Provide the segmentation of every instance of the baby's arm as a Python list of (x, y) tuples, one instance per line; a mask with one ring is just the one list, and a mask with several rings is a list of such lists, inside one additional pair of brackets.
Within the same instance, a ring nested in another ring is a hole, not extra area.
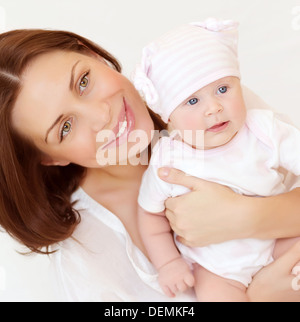
[(159, 272), (159, 282), (165, 294), (170, 297), (174, 297), (176, 292), (180, 291), (184, 291), (188, 288), (194, 286), (194, 277), (187, 263), (182, 258), (175, 245), (172, 232), (168, 221), (165, 216), (164, 211), (159, 213), (150, 213), (143, 209), (139, 206), (138, 214), (139, 220), (139, 226), (143, 241), (148, 252), (148, 254), (153, 264)]

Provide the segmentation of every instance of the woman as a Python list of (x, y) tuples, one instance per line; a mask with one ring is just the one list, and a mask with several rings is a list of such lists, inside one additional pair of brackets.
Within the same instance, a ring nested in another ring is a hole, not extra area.
[[(141, 179), (146, 166), (140, 163), (134, 165), (133, 160), (147, 151), (153, 128), (161, 130), (163, 126), (154, 115), (150, 114), (142, 100), (130, 82), (122, 75), (120, 66), (113, 56), (83, 37), (67, 32), (35, 30), (18, 30), (0, 35), (0, 107), (1, 149), (0, 206), (0, 225), (9, 233), (34, 252), (53, 253), (54, 269), (64, 295), (63, 299), (77, 300), (122, 301), (162, 301), (169, 300), (159, 291), (154, 270), (149, 262), (137, 228), (136, 201)], [(192, 193), (167, 201), (167, 214), (175, 231), (184, 237), (182, 241), (188, 244), (204, 244), (232, 239), (249, 237), (272, 238), (300, 236), (300, 228), (297, 209), (300, 202), (298, 188), (284, 195), (258, 200), (237, 195), (227, 188), (189, 177), (175, 170), (161, 169), (162, 179), (191, 187)], [(259, 300), (300, 300), (299, 294), (291, 289), (291, 270), (300, 258), (297, 245), (271, 266), (259, 272), (249, 291), (252, 300)], [(134, 130), (143, 130), (145, 140), (136, 150), (136, 144), (129, 139)], [(194, 295), (192, 291), (177, 296), (176, 300), (194, 301)], [(186, 209), (196, 228), (187, 226), (184, 220)], [(277, 274), (280, 287), (267, 279), (271, 275)], [(110, 133), (106, 140), (99, 139), (98, 135), (106, 130)], [(111, 151), (115, 152), (115, 160), (108, 159)], [(98, 165), (105, 158), (109, 162), (105, 165)], [(259, 218), (264, 214), (262, 221), (258, 223), (255, 217)], [(212, 202), (212, 196), (217, 197), (218, 203)], [(204, 212), (203, 218), (195, 215)]]

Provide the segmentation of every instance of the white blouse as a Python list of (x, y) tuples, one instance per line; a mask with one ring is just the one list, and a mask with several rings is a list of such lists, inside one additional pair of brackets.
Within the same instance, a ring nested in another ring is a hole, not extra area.
[(72, 237), (60, 243), (58, 251), (51, 256), (52, 262), (52, 269), (60, 292), (59, 296), (62, 301), (116, 301), (135, 302), (190, 301), (196, 301), (193, 289), (174, 298), (169, 298), (162, 292), (158, 283), (155, 269), (145, 256), (133, 243), (122, 223), (117, 217), (86, 194), (80, 187), (72, 196), (72, 200), (77, 200), (76, 209), (80, 211), (81, 220)]

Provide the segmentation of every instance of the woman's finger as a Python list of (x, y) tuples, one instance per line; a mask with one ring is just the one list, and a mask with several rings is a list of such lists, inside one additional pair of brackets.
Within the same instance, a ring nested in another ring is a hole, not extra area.
[[(170, 223), (175, 223), (175, 215), (173, 211), (171, 211), (169, 207), (168, 208), (166, 204), (166, 207), (165, 214)], [(171, 198), (170, 198), (171, 200), (173, 199)]]
[(165, 208), (172, 211), (172, 213), (167, 215), (170, 215), (170, 220), (172, 217), (174, 221), (176, 217), (176, 216), (174, 212), (174, 208), (175, 209), (181, 204), (180, 200), (182, 200), (184, 195), (183, 195), (176, 197), (172, 197), (168, 198), (165, 202)]
[(178, 235), (176, 238), (177, 241), (182, 244), (188, 247), (196, 247), (198, 246), (193, 244), (193, 243)]
[(188, 175), (184, 172), (174, 168), (161, 168), (158, 170), (158, 174), (161, 179), (169, 183), (181, 185), (186, 187), (192, 190), (200, 189), (206, 181), (202, 179), (201, 179)]
[(172, 230), (176, 235), (180, 236), (182, 233), (182, 231), (178, 229), (176, 225), (170, 222), (170, 226)]

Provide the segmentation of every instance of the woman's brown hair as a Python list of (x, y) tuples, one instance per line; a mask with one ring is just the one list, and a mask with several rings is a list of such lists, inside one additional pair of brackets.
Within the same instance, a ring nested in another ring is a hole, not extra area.
[[(87, 39), (71, 32), (60, 31), (32, 30), (16, 30), (0, 34), (0, 149), (1, 153), (0, 170), (0, 224), (9, 234), (34, 252), (43, 253), (49, 253), (49, 246), (69, 238), (80, 221), (80, 214), (74, 209), (70, 199), (71, 195), (78, 187), (85, 173), (85, 169), (77, 165), (73, 164), (63, 167), (41, 165), (41, 153), (32, 143), (17, 133), (12, 126), (11, 118), (13, 107), (21, 87), (21, 76), (28, 64), (39, 55), (56, 50), (61, 50), (85, 53), (92, 51), (104, 58), (116, 71), (121, 72), (121, 67), (117, 60), (105, 50)], [(161, 129), (162, 125), (156, 115), (150, 112), (157, 129)]]

